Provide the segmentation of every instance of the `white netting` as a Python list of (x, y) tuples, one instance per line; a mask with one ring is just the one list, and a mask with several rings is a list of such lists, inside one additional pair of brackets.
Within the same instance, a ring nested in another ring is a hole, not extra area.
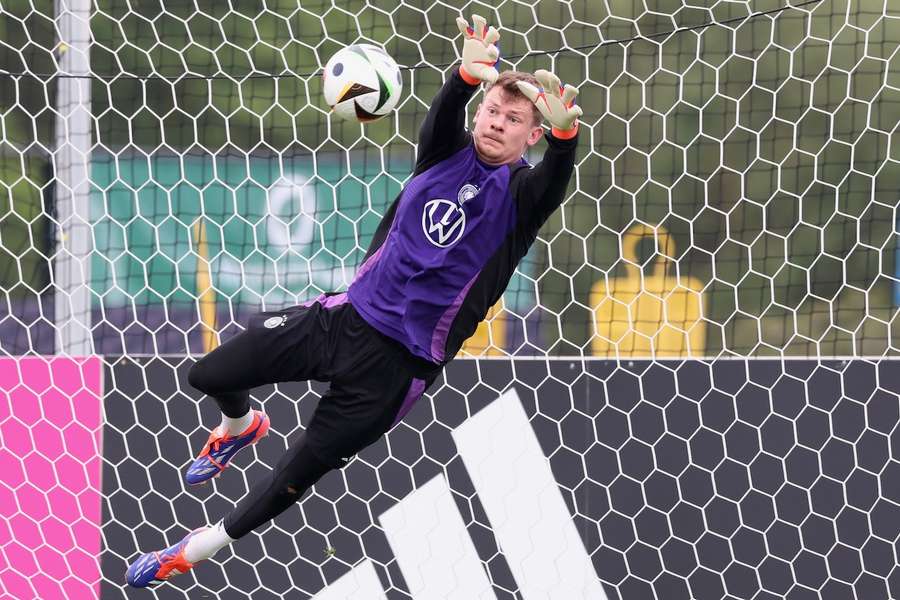
[[(418, 411), (356, 468), (377, 479), (371, 496), (353, 495), (353, 474), (307, 499), (297, 555), (250, 544), (201, 585), (219, 597), (292, 597), (291, 585), (311, 596), (361, 560), (371, 560), (389, 597), (407, 597), (410, 576), (385, 547), (378, 514), (410, 493), (401, 482), (442, 471), (451, 484), (470, 534), (489, 525), (448, 433), (511, 384), (521, 391), (527, 414), (557, 479), (607, 593), (630, 597), (721, 597), (711, 579), (735, 571), (749, 597), (882, 597), (897, 572), (864, 562), (895, 543), (895, 519), (899, 499), (878, 481), (897, 471), (895, 389), (880, 376), (849, 375), (841, 362), (791, 370), (783, 359), (845, 357), (880, 374), (896, 350), (896, 210), (900, 180), (900, 18), (886, 0), (808, 2), (782, 10), (777, 2), (571, 1), (440, 2), (435, 0), (210, 2), (0, 0), (0, 350), (4, 355), (70, 353), (104, 355), (106, 413), (103, 488), (104, 505), (103, 596), (122, 597), (120, 572), (134, 552), (174, 538), (200, 506), (178, 483), (178, 471), (217, 417), (194, 398), (182, 376), (191, 358), (232, 334), (252, 312), (296, 303), (349, 284), (384, 210), (411, 174), (418, 128), (436, 91), (459, 57), (455, 16), (481, 14), (502, 28), (503, 68), (550, 68), (581, 89), (582, 141), (569, 198), (545, 226), (489, 322), (465, 349), (472, 355), (636, 359), (636, 364), (575, 361), (466, 362), (459, 383), (448, 374), (434, 389), (433, 402), (461, 404), (451, 417)], [(405, 66), (405, 95), (394, 115), (364, 127), (331, 120), (320, 96), (320, 68), (334, 51), (351, 42), (377, 43)], [(316, 389), (301, 387), (258, 392), (284, 440), (305, 424)], [(475, 544), (498, 597), (528, 597), (518, 572), (497, 534)], [(778, 474), (792, 456), (802, 477), (781, 486), (751, 479), (742, 496), (718, 488), (719, 469)], [(210, 518), (228, 507), (256, 471), (278, 460), (274, 442), (231, 488), (210, 489), (203, 509)], [(742, 386), (715, 386), (725, 357), (755, 357), (781, 375), (756, 380), (746, 362)], [(795, 494), (820, 484), (838, 507), (800, 506), (798, 516), (768, 518), (763, 505), (796, 502)], [(681, 380), (698, 365), (709, 379), (705, 393), (684, 394), (678, 382), (657, 398), (647, 391), (654, 378)], [(8, 520), (45, 523), (22, 508), (22, 482), (7, 480)], [(0, 585), (33, 590), (34, 579), (19, 567), (0, 565)], [(656, 480), (678, 483), (676, 503), (657, 507), (650, 498)], [(811, 546), (802, 530), (810, 524), (837, 532), (836, 543)], [(693, 448), (682, 467), (667, 472), (660, 457), (681, 446)], [(694, 567), (667, 565), (664, 550), (673, 546), (696, 558)], [(860, 503), (839, 496), (856, 472), (867, 495)], [(639, 382), (635, 402), (616, 404), (622, 378)], [(11, 405), (0, 427), (37, 426)], [(26, 465), (27, 450), (10, 446), (4, 428), (4, 459)], [(676, 531), (694, 512), (704, 516), (696, 537)], [(288, 546), (298, 518), (268, 532)], [(869, 536), (840, 538), (843, 522), (868, 529)], [(769, 547), (756, 562), (743, 554), (764, 538)], [(14, 369), (3, 389), (26, 387), (24, 374)], [(833, 403), (812, 396), (828, 389), (817, 377), (838, 387)], [(740, 416), (752, 398), (764, 403), (763, 415)], [(604, 439), (609, 423), (621, 424), (623, 439)], [(712, 410), (715, 424), (682, 415)], [(38, 549), (3, 555), (10, 566)], [(723, 460), (704, 459), (722, 439)], [(780, 410), (777, 399), (792, 397), (801, 405)], [(735, 525), (716, 528), (711, 510)], [(711, 494), (695, 500), (688, 488), (707, 489)], [(297, 415), (292, 401), (311, 390)], [(190, 596), (171, 587), (159, 597)]]

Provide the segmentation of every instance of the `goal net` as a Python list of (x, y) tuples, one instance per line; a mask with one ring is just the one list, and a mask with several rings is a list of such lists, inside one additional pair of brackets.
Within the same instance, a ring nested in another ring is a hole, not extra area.
[[(123, 570), (137, 552), (160, 548), (226, 512), (308, 423), (323, 386), (310, 382), (259, 388), (252, 396), (272, 417), (273, 435), (200, 492), (183, 485), (180, 472), (219, 418), (215, 406), (187, 384), (186, 373), (197, 357), (237, 332), (252, 313), (290, 306), (349, 286), (383, 212), (412, 174), (418, 131), (434, 95), (460, 59), (456, 17), (480, 14), (501, 29), (502, 69), (550, 69), (580, 89), (581, 141), (567, 200), (546, 224), (487, 320), (407, 419), (343, 469), (324, 478), (304, 501), (203, 566), (152, 593), (161, 598), (791, 598), (900, 597), (894, 551), (900, 541), (899, 378), (892, 365), (900, 290), (897, 207), (900, 185), (900, 16), (889, 0), (620, 1), (262, 0), (235, 2), (129, 0), (0, 0), (0, 390), (0, 594), (15, 598), (126, 598)], [(404, 93), (394, 114), (364, 126), (335, 119), (322, 99), (321, 68), (335, 51), (353, 42), (377, 43), (403, 66)], [(545, 146), (540, 142), (527, 158), (538, 162)]]

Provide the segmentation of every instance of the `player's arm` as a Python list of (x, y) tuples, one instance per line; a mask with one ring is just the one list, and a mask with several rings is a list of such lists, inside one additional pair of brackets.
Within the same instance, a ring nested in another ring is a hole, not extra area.
[(434, 99), (419, 133), (419, 145), (415, 173), (419, 173), (461, 149), (470, 142), (470, 136), (465, 129), (465, 107), (481, 83), (497, 81), (498, 73), (495, 66), (499, 56), (499, 50), (496, 45), (500, 35), (496, 28), (487, 26), (485, 19), (473, 14), (473, 29), (465, 19), (457, 18), (457, 24), (463, 36), (462, 61), (445, 83)]
[(542, 160), (532, 169), (522, 169), (514, 179), (512, 193), (520, 205), (532, 211), (538, 223), (543, 223), (562, 202), (574, 168), (578, 136), (578, 118), (583, 112), (574, 102), (578, 89), (570, 85), (563, 86), (556, 75), (544, 70), (539, 70), (534, 74), (542, 86), (538, 88), (526, 82), (518, 82), (517, 86), (537, 107), (552, 129), (545, 137), (548, 146)]

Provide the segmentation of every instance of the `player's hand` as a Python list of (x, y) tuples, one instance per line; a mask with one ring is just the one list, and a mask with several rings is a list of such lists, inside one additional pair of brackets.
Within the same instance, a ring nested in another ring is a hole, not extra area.
[(568, 84), (563, 86), (557, 76), (547, 70), (538, 70), (534, 74), (540, 83), (541, 89), (529, 83), (520, 81), (516, 83), (521, 92), (533, 102), (546, 120), (550, 123), (554, 133), (561, 132), (564, 138), (567, 131), (573, 135), (577, 125), (577, 119), (583, 114), (581, 108), (573, 103), (578, 92), (577, 88)]
[(488, 27), (485, 19), (477, 15), (472, 16), (474, 27), (470, 27), (467, 21), (461, 17), (456, 17), (457, 24), (464, 38), (463, 44), (461, 73), (466, 81), (473, 84), (483, 82), (494, 83), (497, 79), (499, 74), (495, 66), (499, 58), (499, 50), (496, 44), (500, 37), (499, 31), (493, 26)]

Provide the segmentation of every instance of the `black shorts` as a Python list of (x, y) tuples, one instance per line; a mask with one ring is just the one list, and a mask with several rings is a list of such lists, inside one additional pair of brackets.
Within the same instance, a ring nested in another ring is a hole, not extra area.
[(259, 362), (263, 379), (272, 382), (314, 380), (330, 382), (330, 387), (322, 397), (306, 430), (307, 443), (320, 460), (335, 467), (341, 466), (362, 449), (374, 442), (401, 420), (438, 376), (442, 367), (422, 360), (412, 355), (405, 347), (369, 326), (354, 309), (345, 293), (321, 295), (316, 301), (274, 312), (260, 313), (250, 318), (246, 332), (254, 339), (254, 346), (267, 357)]

